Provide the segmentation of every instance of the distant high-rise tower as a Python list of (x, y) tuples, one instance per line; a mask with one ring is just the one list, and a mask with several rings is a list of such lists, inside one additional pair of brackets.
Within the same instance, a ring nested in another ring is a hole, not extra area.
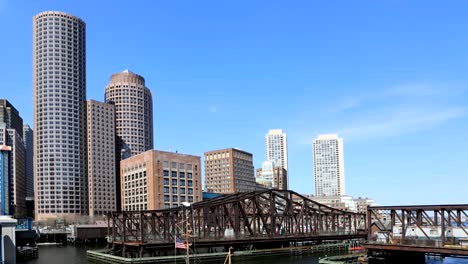
[(86, 25), (80, 18), (63, 12), (51, 11), (46, 11), (33, 16), (33, 87), (34, 109), (34, 141), (35, 213), (36, 219), (58, 218), (75, 219), (79, 215), (88, 214), (86, 170), (86, 59)]
[(33, 155), (34, 151), (33, 130), (28, 126), (30, 125), (24, 125), (23, 128), (23, 136), (22, 134), (25, 151), (25, 166), (26, 188), (26, 196), (30, 198), (34, 198), (34, 178)]
[(153, 132), (152, 95), (150, 89), (145, 86), (145, 79), (141, 76), (130, 71), (126, 70), (125, 71), (111, 75), (110, 82), (105, 91), (105, 99), (106, 103), (113, 103), (115, 106), (115, 110), (118, 159), (122, 160), (134, 155), (153, 149)]
[(205, 184), (208, 192), (223, 193), (230, 193), (254, 191), (256, 188), (256, 182), (254, 174), (253, 159), (252, 154), (238, 149), (230, 148), (227, 149), (205, 152)]
[[(285, 173), (282, 177), (284, 176), (287, 180), (282, 184), (287, 190), (288, 186), (288, 157), (287, 138), (286, 133), (283, 133), (282, 129), (274, 129), (269, 131), (269, 133), (265, 135), (266, 149), (266, 161), (270, 161), (274, 163), (274, 167), (279, 167), (286, 170), (284, 173), (281, 169), (282, 174)], [(273, 187), (277, 188), (280, 186), (275, 186)]]
[(320, 135), (313, 141), (314, 163), (315, 189), (315, 196), (326, 196), (345, 195), (344, 176), (343, 142), (343, 140), (334, 134), (329, 135)]
[(287, 142), (287, 138), (286, 134), (280, 129), (276, 129), (268, 131), (270, 132), (265, 136), (266, 148), (266, 160), (274, 162), (275, 166), (284, 168), (284, 169), (288, 170), (288, 157)]
[(88, 159), (88, 182), (89, 204), (89, 216), (99, 216), (106, 215), (107, 213), (116, 211), (116, 168), (115, 164), (116, 160), (115, 155), (115, 118), (114, 105), (92, 100), (87, 101), (87, 115)]
[(5, 124), (8, 129), (15, 129), (18, 134), (22, 137), (23, 125), (23, 121), (19, 114), (19, 113), (15, 107), (11, 105), (11, 104), (8, 100), (4, 99), (0, 99), (0, 123), (5, 123)]

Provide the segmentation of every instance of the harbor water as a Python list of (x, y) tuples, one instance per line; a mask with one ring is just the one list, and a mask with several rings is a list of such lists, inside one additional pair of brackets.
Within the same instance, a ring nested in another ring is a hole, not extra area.
[[(20, 262), (17, 263), (30, 264), (96, 264), (87, 261), (86, 251), (96, 249), (98, 248), (93, 248), (81, 246), (39, 246), (39, 256), (37, 259)], [(275, 264), (317, 264), (319, 259), (319, 255), (296, 255), (292, 256), (288, 255), (280, 255), (282, 256), (263, 257), (256, 259), (252, 259), (236, 261), (234, 258), (231, 263), (256, 264), (266, 263)], [(468, 259), (454, 258), (446, 258), (442, 260), (438, 258), (428, 257), (426, 263), (431, 264), (468, 264)], [(192, 263), (203, 263), (200, 261), (195, 261)], [(223, 261), (218, 262), (223, 264)]]

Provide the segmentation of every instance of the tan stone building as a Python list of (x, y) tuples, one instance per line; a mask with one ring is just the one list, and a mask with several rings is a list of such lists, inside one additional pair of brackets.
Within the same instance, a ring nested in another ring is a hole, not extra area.
[(145, 78), (128, 70), (119, 73), (113, 74), (110, 79), (110, 83), (106, 86), (105, 93), (105, 99), (106, 103), (113, 103), (115, 106), (115, 111), (117, 142), (119, 160), (125, 159), (131, 156), (153, 149), (153, 106), (151, 90), (145, 86)]
[(202, 200), (201, 171), (201, 157), (195, 156), (154, 150), (150, 150), (121, 161), (120, 165), (121, 171), (121, 196), (122, 210), (128, 211), (141, 210), (153, 210), (180, 206), (182, 202), (194, 203)]
[(87, 101), (87, 113), (88, 161), (88, 186), (89, 208), (89, 215), (94, 216), (105, 215), (109, 212), (116, 211), (116, 177), (115, 164), (116, 160), (115, 155), (115, 130), (114, 105), (91, 100)]
[(205, 152), (205, 184), (208, 192), (221, 193), (230, 193), (254, 191), (256, 188), (256, 183), (254, 173), (253, 158), (252, 154), (235, 148), (230, 148), (226, 149)]

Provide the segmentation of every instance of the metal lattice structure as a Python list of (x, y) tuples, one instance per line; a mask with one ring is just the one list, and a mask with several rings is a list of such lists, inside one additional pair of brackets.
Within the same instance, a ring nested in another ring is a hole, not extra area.
[(190, 233), (190, 240), (200, 246), (218, 245), (222, 244), (229, 245), (236, 244), (302, 241), (337, 239), (361, 238), (366, 236), (366, 226), (365, 215), (336, 209), (320, 204), (292, 191), (282, 190), (267, 190), (227, 195), (193, 204), (188, 207), (182, 207), (151, 211), (116, 212), (109, 215), (109, 225), (110, 243), (129, 246), (136, 245), (149, 248), (173, 247), (175, 236), (183, 236)]
[(411, 251), (438, 254), (455, 255), (468, 255), (468, 205), (435, 205), (413, 206), (388, 206), (368, 207), (368, 243), (365, 247), (369, 249), (390, 250)]

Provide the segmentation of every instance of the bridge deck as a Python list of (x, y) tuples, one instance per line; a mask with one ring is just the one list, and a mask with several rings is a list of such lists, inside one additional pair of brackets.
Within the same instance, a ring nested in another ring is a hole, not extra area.
[[(292, 236), (270, 237), (260, 237), (244, 239), (226, 238), (222, 239), (210, 240), (199, 240), (195, 241), (196, 247), (230, 246), (233, 245), (258, 244), (269, 244), (287, 242), (303, 242), (310, 241), (333, 240), (365, 239), (368, 234), (362, 233), (359, 234), (336, 235), (316, 236)], [(126, 242), (119, 241), (109, 242), (118, 246), (126, 245), (124, 246), (129, 247), (143, 247), (147, 249), (155, 249), (174, 248), (174, 242), (170, 243), (164, 242), (146, 242), (144, 243), (136, 241)]]

